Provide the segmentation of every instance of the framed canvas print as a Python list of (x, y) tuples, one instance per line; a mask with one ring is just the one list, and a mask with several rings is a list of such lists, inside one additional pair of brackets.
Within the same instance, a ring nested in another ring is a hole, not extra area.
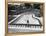
[(11, 2), (7, 2), (10, 0), (7, 0), (6, 3), (6, 33), (10, 34), (14, 34), (19, 33), (17, 34), (24, 33), (44, 33), (44, 3), (36, 2), (24, 2), (18, 1), (19, 2), (14, 1), (16, 2), (9, 1)]

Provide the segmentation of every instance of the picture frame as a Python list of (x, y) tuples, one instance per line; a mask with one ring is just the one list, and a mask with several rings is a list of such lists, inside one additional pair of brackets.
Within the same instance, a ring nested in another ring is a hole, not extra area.
[[(17, 34), (17, 35), (20, 34), (35, 34), (40, 33), (44, 33), (44, 24), (45, 26), (44, 21), (44, 3), (38, 2), (24, 2), (22, 1), (23, 2), (19, 1), (11, 2), (13, 1), (9, 2), (7, 1), (9, 0), (5, 0), (5, 35), (8, 36), (14, 35)], [(17, 3), (32, 3), (30, 4), (34, 3), (32, 4), (37, 3), (42, 4), (42, 9), (41, 7), (40, 12), (42, 12), (43, 16), (43, 31), (41, 32), (18, 32), (14, 33), (10, 32), (9, 34), (8, 29), (8, 3), (14, 3), (12, 4)]]

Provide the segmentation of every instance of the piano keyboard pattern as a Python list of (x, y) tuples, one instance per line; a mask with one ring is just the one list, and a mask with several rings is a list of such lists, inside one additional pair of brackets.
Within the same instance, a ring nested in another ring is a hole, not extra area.
[[(42, 25), (37, 25), (37, 24), (11, 24), (11, 25), (15, 25), (16, 27), (18, 26), (18, 27), (21, 26), (21, 27), (35, 27), (36, 28), (36, 27), (40, 27), (41, 29)], [(10, 25), (10, 24), (9, 24)]]
[(8, 25), (8, 30), (12, 32), (37, 32), (43, 29), (41, 29), (42, 27), (42, 25), (36, 25), (32, 24), (34, 25), (30, 24), (16, 24), (12, 25)]

